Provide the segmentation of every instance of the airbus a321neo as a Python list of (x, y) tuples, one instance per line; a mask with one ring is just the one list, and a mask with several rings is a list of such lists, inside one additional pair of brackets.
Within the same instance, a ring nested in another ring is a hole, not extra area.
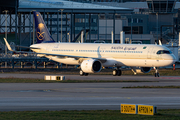
[[(101, 71), (102, 67), (114, 67), (113, 74), (115, 76), (120, 76), (122, 72), (121, 71), (121, 67), (124, 66), (130, 66), (133, 70), (134, 72), (138, 72), (149, 73), (152, 68), (156, 69), (155, 72), (155, 77), (159, 77), (159, 73), (157, 68), (160, 67), (172, 65), (176, 60), (175, 56), (172, 53), (167, 47), (161, 45), (143, 44), (122, 44), (88, 43), (65, 43), (55, 42), (53, 38), (51, 36), (41, 15), (39, 12), (33, 11), (34, 16), (36, 33), (37, 40), (37, 44), (30, 45), (30, 49), (38, 54), (39, 54), (57, 62), (73, 65), (80, 65), (81, 70), (80, 71), (80, 75), (88, 75), (88, 73), (96, 73)], [(7, 41), (4, 39), (9, 50), (13, 51), (10, 47)]]

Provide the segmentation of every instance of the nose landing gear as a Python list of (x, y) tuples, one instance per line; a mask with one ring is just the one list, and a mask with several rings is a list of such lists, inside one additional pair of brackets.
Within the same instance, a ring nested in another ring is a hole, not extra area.
[(158, 68), (154, 67), (155, 71), (155, 77), (160, 77), (160, 75), (158, 71)]

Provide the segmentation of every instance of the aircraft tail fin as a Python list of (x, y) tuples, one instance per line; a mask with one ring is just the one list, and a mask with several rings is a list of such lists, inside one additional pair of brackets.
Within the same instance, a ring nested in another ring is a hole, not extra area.
[(162, 45), (161, 40), (159, 40), (159, 45)]
[[(85, 29), (81, 30), (72, 42), (80, 42), (81, 40), (81, 32), (84, 31), (84, 30)], [(85, 30), (86, 34), (86, 38), (89, 32), (89, 29), (87, 29)], [(85, 34), (82, 36), (85, 37)]]
[(12, 50), (11, 46), (9, 44), (6, 39), (5, 37), (4, 40), (9, 51), (15, 51), (13, 50)]
[(37, 43), (50, 43), (55, 42), (51, 35), (50, 36), (49, 30), (48, 30), (46, 25), (40, 13), (35, 11), (33, 11), (35, 23), (35, 28), (36, 32), (35, 32), (37, 39)]

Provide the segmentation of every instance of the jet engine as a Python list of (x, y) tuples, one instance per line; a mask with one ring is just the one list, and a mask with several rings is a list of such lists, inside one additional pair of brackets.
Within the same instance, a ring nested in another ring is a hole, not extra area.
[(135, 73), (133, 74), (142, 73), (146, 73), (150, 72), (152, 68), (150, 67), (142, 67), (138, 68), (134, 68), (131, 70)]
[(86, 73), (93, 73), (100, 72), (102, 68), (102, 65), (100, 61), (95, 59), (90, 59), (88, 60), (84, 60), (81, 64), (81, 70)]
[(141, 67), (141, 72), (146, 73), (150, 72), (152, 68), (150, 67)]

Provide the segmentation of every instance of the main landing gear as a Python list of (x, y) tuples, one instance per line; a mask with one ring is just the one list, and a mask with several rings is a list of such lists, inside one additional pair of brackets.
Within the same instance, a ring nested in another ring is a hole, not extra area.
[(80, 71), (80, 76), (88, 76), (88, 73), (86, 73), (81, 70)]
[(121, 76), (122, 72), (121, 69), (114, 69), (113, 72), (113, 76)]
[(158, 71), (158, 68), (154, 67), (155, 71), (155, 77), (160, 77), (160, 75)]

